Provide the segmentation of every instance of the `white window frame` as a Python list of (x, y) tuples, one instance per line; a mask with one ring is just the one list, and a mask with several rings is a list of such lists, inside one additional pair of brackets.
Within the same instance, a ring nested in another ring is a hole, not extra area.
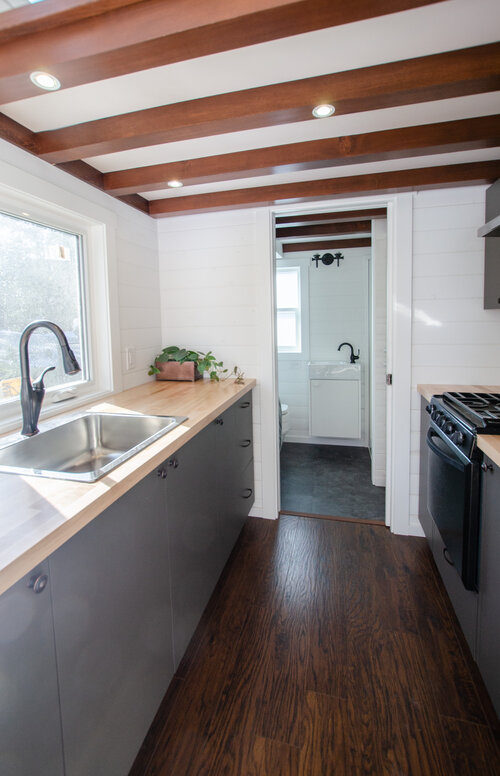
[[(277, 258), (275, 261), (275, 271), (291, 269), (298, 269), (299, 273), (299, 301), (300, 307), (298, 308), (299, 348), (278, 348), (276, 341), (277, 352), (280, 358), (289, 359), (309, 359), (309, 293), (308, 260), (300, 258), (296, 259), (285, 259)], [(277, 319), (277, 314), (278, 308), (276, 307), (275, 315)], [(296, 309), (294, 308), (279, 308), (282, 309)]]
[[(8, 186), (0, 185), (0, 210), (5, 213), (20, 218), (81, 235), (82, 284), (81, 293), (83, 306), (82, 315), (87, 332), (88, 380), (80, 384), (76, 383), (66, 388), (59, 386), (47, 389), (40, 415), (40, 419), (68, 411), (108, 395), (122, 386), (117, 383), (117, 371), (113, 356), (113, 341), (116, 337), (116, 322), (113, 326), (113, 309), (110, 279), (114, 271), (114, 244), (114, 235), (109, 223), (88, 216), (79, 211), (70, 210), (56, 203), (45, 201), (28, 193), (15, 190)], [(0, 433), (18, 428), (21, 422), (20, 398), (16, 397), (0, 405)], [(67, 199), (78, 205), (80, 198), (65, 194)], [(66, 193), (58, 190), (59, 198)]]
[(277, 317), (280, 312), (294, 312), (295, 318), (296, 342), (296, 346), (288, 346), (278, 345), (278, 351), (280, 354), (285, 353), (302, 353), (302, 331), (301, 320), (302, 316), (301, 311), (301, 299), (302, 275), (300, 266), (277, 266), (276, 270), (277, 276), (282, 273), (295, 273), (297, 280), (298, 304), (296, 307), (277, 307)]

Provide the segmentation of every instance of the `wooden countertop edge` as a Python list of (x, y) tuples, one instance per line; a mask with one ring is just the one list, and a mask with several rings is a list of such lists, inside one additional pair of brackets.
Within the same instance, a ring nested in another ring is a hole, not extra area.
[[(74, 514), (65, 517), (61, 514), (62, 522), (44, 535), (37, 541), (16, 555), (14, 546), (12, 559), (4, 563), (0, 562), (0, 594), (4, 592), (78, 532), (192, 438), (223, 412), (256, 386), (256, 379), (246, 379), (239, 389), (214, 404), (209, 411), (203, 413), (191, 423), (189, 415), (186, 423), (182, 424), (128, 460), (100, 480), (92, 484), (7, 474), (0, 475), (2, 479), (17, 477), (35, 489), (43, 483), (51, 483), (53, 488), (68, 489), (76, 485), (80, 491), (88, 490), (82, 499), (88, 502), (83, 507), (76, 506)], [(109, 397), (98, 405), (91, 405), (95, 411), (102, 404), (109, 406), (108, 412), (115, 405), (120, 412), (119, 404), (121, 397), (135, 389), (131, 389)], [(188, 415), (189, 406), (186, 402), (186, 411), (182, 413), (177, 409), (167, 414)], [(144, 410), (144, 414), (163, 414), (158, 412), (154, 413), (149, 410)], [(79, 408), (78, 413), (84, 411), (88, 408)], [(54, 513), (60, 513), (54, 505)], [(156, 398), (161, 398), (161, 394), (157, 394)], [(169, 389), (162, 386), (165, 392)]]
[[(430, 401), (433, 395), (439, 395), (446, 391), (469, 392), (488, 393), (500, 393), (500, 386), (488, 385), (468, 385), (418, 384), (417, 389), (418, 393), (428, 401)], [(478, 434), (477, 439), (477, 445), (480, 450), (489, 456), (496, 465), (500, 466), (500, 435)]]

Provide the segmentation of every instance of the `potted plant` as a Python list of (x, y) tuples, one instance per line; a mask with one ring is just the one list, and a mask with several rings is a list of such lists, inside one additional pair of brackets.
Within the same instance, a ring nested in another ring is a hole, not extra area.
[(157, 380), (169, 380), (194, 381), (202, 378), (204, 372), (208, 372), (211, 381), (219, 381), (221, 376), (229, 370), (223, 368), (223, 362), (217, 360), (211, 351), (205, 353), (175, 346), (170, 346), (163, 349), (161, 353), (156, 357), (148, 372), (149, 375), (155, 375)]

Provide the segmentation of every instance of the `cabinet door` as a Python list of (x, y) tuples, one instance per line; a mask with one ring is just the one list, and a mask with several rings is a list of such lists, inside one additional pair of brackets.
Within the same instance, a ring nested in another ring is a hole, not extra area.
[(421, 398), (421, 413), (419, 471), (419, 503), (418, 510), (419, 520), (426, 536), (432, 547), (433, 525), (433, 520), (427, 506), (428, 484), (428, 470), (429, 450), (426, 439), (430, 421), (429, 414), (426, 410), (428, 403), (426, 399)]
[(485, 457), (485, 462), (490, 468), (483, 475), (481, 541), (479, 580), (478, 656), (477, 661), (483, 678), (498, 715), (500, 716), (500, 564), (500, 517), (499, 513), (500, 495), (500, 469), (489, 459)]
[(311, 398), (311, 435), (339, 438), (351, 438), (360, 439), (361, 432), (360, 382), (355, 380), (310, 380)]
[(219, 527), (219, 548), (221, 569), (226, 562), (237, 539), (254, 501), (253, 442), (252, 411), (252, 394), (249, 392), (222, 414), (217, 427), (217, 468), (219, 503), (218, 517)]
[(218, 556), (217, 518), (218, 496), (216, 484), (216, 470), (215, 427), (212, 423), (178, 451), (164, 465), (167, 473), (166, 484), (166, 496), (172, 590), (172, 610), (175, 668), (179, 664), (217, 581), (221, 569)]
[(173, 673), (167, 533), (164, 509), (164, 483), (154, 472), (139, 483), (52, 555), (49, 560), (52, 584), (55, 636), (59, 677), (66, 776), (124, 776), (129, 770), (157, 710)]
[[(47, 574), (47, 564), (41, 564), (31, 573), (17, 583), (0, 597), (0, 773), (4, 776), (63, 776), (63, 760), (50, 587)], [(36, 579), (35, 587), (31, 586)]]

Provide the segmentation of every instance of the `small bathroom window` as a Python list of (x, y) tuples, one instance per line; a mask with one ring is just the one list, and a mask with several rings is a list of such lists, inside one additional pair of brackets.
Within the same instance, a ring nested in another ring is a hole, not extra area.
[(278, 352), (298, 353), (302, 352), (301, 331), (301, 286), (300, 267), (287, 267), (285, 268), (277, 268), (276, 277), (277, 321), (277, 336)]

